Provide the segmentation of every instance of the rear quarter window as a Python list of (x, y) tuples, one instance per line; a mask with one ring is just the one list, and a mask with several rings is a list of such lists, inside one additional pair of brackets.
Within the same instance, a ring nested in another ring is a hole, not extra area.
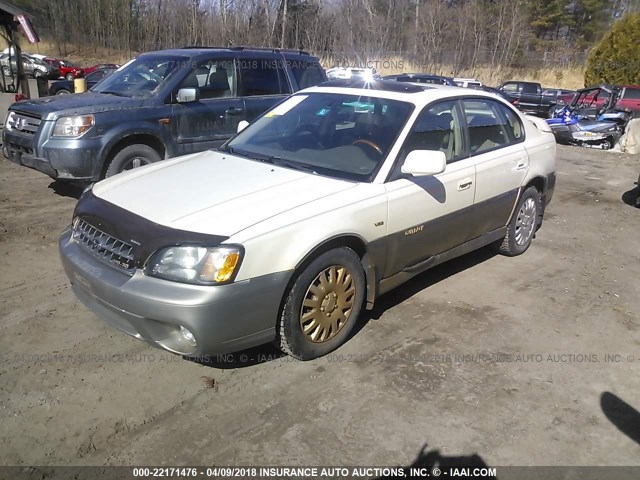
[(287, 62), (290, 67), (294, 77), (298, 85), (299, 89), (305, 89), (319, 84), (326, 81), (326, 77), (320, 65), (316, 62), (301, 60), (288, 60)]

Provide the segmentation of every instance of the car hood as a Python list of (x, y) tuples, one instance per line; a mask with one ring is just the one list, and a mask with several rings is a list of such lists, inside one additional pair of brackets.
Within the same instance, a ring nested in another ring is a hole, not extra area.
[(142, 104), (142, 100), (134, 98), (90, 92), (60, 96), (52, 96), (36, 99), (26, 100), (18, 102), (12, 105), (10, 109), (14, 110), (34, 114), (44, 119), (51, 120), (61, 115), (59, 114), (69, 115), (93, 113), (125, 108), (139, 108)]
[(229, 236), (267, 219), (292, 209), (354, 187), (356, 183), (330, 178), (277, 166), (219, 152), (209, 151), (168, 160), (117, 175), (95, 185), (93, 189), (94, 195), (156, 223), (178, 229), (207, 234)]

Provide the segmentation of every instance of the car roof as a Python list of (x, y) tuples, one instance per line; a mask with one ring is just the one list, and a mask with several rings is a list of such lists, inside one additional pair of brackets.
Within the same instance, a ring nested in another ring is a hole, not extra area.
[(186, 47), (147, 52), (140, 55), (141, 56), (169, 55), (182, 56), (191, 58), (203, 55), (208, 55), (214, 52), (229, 57), (238, 55), (245, 51), (253, 56), (264, 57), (264, 58), (273, 57), (277, 54), (283, 55), (287, 58), (303, 57), (314, 58), (311, 54), (302, 50), (292, 50), (271, 48), (251, 47), (217, 47), (195, 46), (190, 46)]
[(485, 91), (454, 86), (431, 84), (423, 84), (408, 82), (398, 82), (391, 80), (358, 81), (340, 80), (334, 80), (303, 90), (298, 93), (326, 93), (358, 95), (403, 101), (412, 103), (420, 107), (437, 100), (455, 97), (484, 97), (494, 99), (499, 98), (503, 103), (507, 103), (495, 94)]

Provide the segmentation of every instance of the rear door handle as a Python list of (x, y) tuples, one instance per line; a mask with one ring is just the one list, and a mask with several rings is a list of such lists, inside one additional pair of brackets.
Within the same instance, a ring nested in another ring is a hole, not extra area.
[(467, 189), (471, 187), (473, 183), (474, 182), (470, 179), (465, 179), (461, 181), (460, 181), (458, 185), (458, 191), (462, 191)]
[(516, 169), (518, 170), (522, 170), (527, 168), (528, 166), (528, 158), (521, 158), (518, 162)]

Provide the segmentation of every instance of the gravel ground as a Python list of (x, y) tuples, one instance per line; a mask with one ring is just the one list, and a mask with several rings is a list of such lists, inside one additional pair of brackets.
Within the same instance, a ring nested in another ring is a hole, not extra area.
[(559, 146), (557, 188), (543, 226), (528, 253), (516, 258), (496, 257), (487, 248), (437, 267), (381, 298), (350, 341), (330, 356), (301, 364), (266, 346), (202, 365), (156, 350), (103, 324), (74, 299), (56, 252), (59, 232), (69, 223), (77, 192), (38, 173), (0, 160), (0, 463), (6, 465), (128, 465), (132, 464), (267, 465), (410, 465), (421, 452), (442, 459), (458, 457), (480, 461), (488, 465), (639, 465), (640, 299), (637, 280), (640, 276), (640, 210), (629, 205), (640, 168), (638, 156)]

